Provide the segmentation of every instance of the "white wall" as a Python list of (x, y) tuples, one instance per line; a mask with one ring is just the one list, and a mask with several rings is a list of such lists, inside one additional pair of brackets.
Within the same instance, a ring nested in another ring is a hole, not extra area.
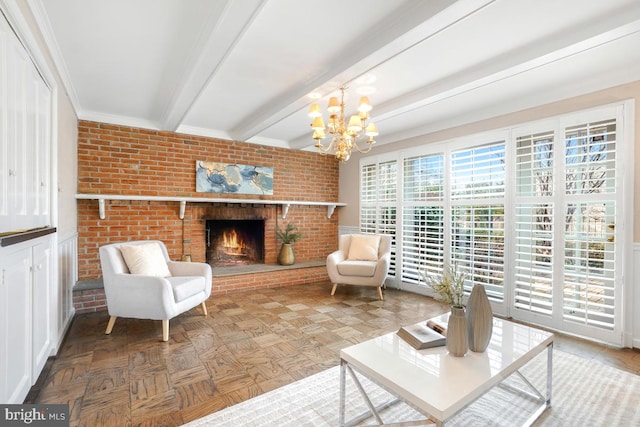
[(75, 196), (77, 192), (77, 143), (78, 135), (77, 118), (66, 96), (59, 96), (58, 103), (58, 135), (57, 168), (58, 184), (57, 193), (58, 213), (57, 224), (60, 241), (64, 240), (77, 235), (77, 210)]

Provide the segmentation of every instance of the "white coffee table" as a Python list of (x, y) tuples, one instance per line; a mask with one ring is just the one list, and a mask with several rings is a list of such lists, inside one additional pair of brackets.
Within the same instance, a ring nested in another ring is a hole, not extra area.
[[(463, 357), (453, 357), (447, 353), (446, 347), (416, 350), (395, 334), (391, 333), (341, 350), (340, 395), (340, 425), (353, 425), (373, 415), (378, 425), (385, 425), (378, 412), (383, 408), (398, 401), (403, 401), (434, 421), (437, 426), (442, 426), (445, 422), (514, 373), (520, 377), (529, 390), (515, 389), (511, 386), (504, 385), (534, 400), (538, 405), (524, 425), (530, 425), (551, 405), (552, 383), (552, 362), (553, 334), (545, 331), (504, 320), (494, 318), (493, 335), (488, 349), (482, 353), (469, 352)], [(518, 371), (543, 350), (547, 350), (546, 390), (540, 392)], [(345, 422), (346, 372), (349, 372), (370, 410), (360, 416)], [(360, 373), (398, 398), (394, 401), (375, 408), (353, 371)], [(423, 423), (434, 424), (426, 418)]]

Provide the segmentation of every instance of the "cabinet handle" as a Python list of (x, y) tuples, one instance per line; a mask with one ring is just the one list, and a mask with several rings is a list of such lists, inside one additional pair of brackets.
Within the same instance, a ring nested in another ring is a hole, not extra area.
[(10, 177), (12, 176), (16, 176), (16, 174), (15, 170), (11, 169), (10, 168), (8, 172)]

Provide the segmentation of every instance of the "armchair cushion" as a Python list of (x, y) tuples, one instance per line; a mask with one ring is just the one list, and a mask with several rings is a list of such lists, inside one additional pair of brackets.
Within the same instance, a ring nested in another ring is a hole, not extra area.
[(171, 276), (166, 260), (161, 248), (155, 241), (151, 243), (132, 245), (121, 245), (120, 250), (127, 266), (131, 274), (135, 274), (159, 277), (166, 277)]
[(347, 260), (352, 261), (377, 261), (379, 257), (378, 252), (380, 241), (380, 236), (376, 235), (352, 235), (348, 253)]
[(339, 263), (337, 266), (338, 273), (344, 276), (374, 277), (377, 265), (377, 262), (367, 261), (354, 261), (349, 260)]
[(178, 276), (174, 277), (167, 277), (166, 279), (171, 285), (174, 297), (176, 302), (180, 302), (201, 292), (206, 292), (206, 285), (204, 277), (188, 276)]

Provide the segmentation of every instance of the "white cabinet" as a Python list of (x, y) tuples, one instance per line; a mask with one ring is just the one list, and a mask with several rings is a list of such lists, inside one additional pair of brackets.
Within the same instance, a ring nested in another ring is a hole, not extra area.
[[(57, 252), (52, 204), (56, 182), (52, 169), (52, 114), (55, 104), (51, 91), (28, 51), (20, 41), (2, 13), (0, 13), (0, 233), (37, 229), (30, 233), (16, 233), (0, 238), (0, 403), (22, 403), (31, 386), (35, 382), (54, 347), (54, 336), (62, 333), (56, 328), (58, 312)], [(70, 309), (65, 305), (65, 318), (68, 322)]]
[(1, 281), (0, 286), (0, 303), (3, 307), (0, 311), (0, 323), (2, 330), (0, 334), (0, 366), (2, 370), (0, 374), (1, 390), (0, 403), (22, 403), (31, 386), (31, 288), (31, 247), (7, 254), (3, 254), (0, 258)]
[(20, 230), (51, 225), (51, 110), (52, 106), (50, 89), (43, 80), (28, 54), (3, 17), (0, 14), (0, 232)]
[(37, 379), (51, 351), (51, 316), (50, 309), (51, 287), (51, 240), (48, 236), (0, 249), (0, 403), (22, 403), (30, 389)]

